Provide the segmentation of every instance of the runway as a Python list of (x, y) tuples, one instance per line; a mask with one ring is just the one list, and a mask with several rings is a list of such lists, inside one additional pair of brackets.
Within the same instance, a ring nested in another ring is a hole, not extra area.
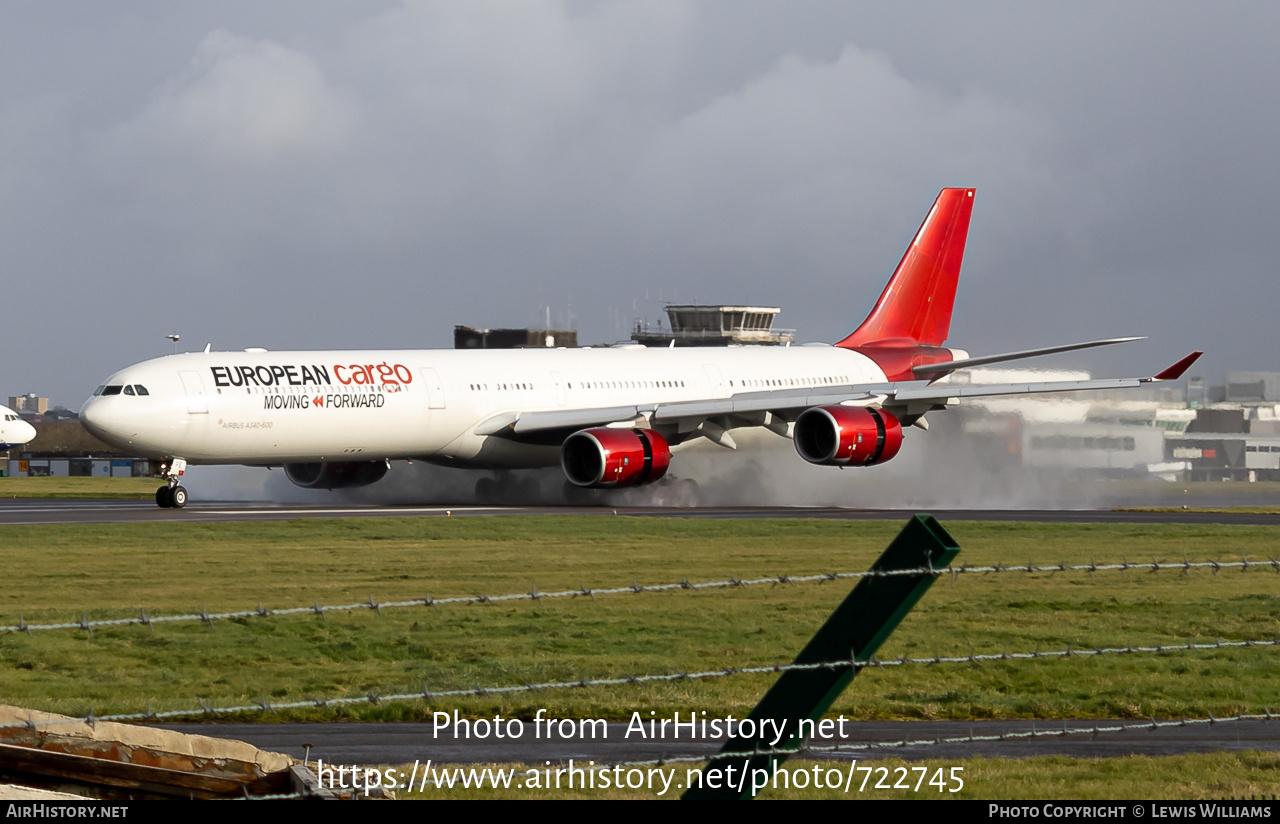
[[(531, 721), (520, 739), (455, 740), (447, 730), (436, 736), (431, 723), (221, 724), (164, 725), (166, 729), (246, 741), (262, 749), (343, 765), (382, 765), (432, 761), (436, 763), (520, 763), (537, 765), (592, 760), (599, 764), (713, 754), (719, 749), (721, 739), (646, 740), (628, 732), (626, 724), (609, 724), (606, 736), (583, 739), (535, 739)], [(905, 760), (1060, 755), (1075, 757), (1162, 756), (1186, 753), (1249, 750), (1280, 751), (1280, 721), (1247, 721), (1092, 734), (1088, 732), (999, 741), (894, 747), (825, 755), (821, 757), (869, 759), (898, 757)], [(818, 745), (929, 740), (1071, 729), (1090, 732), (1092, 728), (1141, 724), (1140, 719), (1091, 721), (977, 721), (847, 722), (844, 740), (810, 742)]]
[(484, 517), (530, 515), (580, 515), (717, 519), (780, 518), (901, 521), (919, 512), (929, 512), (941, 521), (977, 521), (1082, 523), (1280, 525), (1280, 514), (1237, 512), (1129, 511), (1121, 509), (1004, 510), (996, 509), (863, 509), (832, 507), (697, 507), (693, 508), (548, 506), (327, 506), (223, 501), (193, 502), (181, 510), (159, 508), (152, 501), (132, 500), (0, 499), (0, 525), (105, 524), (149, 522), (243, 522), (330, 518), (430, 517)]

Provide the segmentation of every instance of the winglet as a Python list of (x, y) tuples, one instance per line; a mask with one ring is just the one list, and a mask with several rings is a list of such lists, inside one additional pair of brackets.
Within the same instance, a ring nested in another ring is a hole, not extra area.
[(1182, 376), (1186, 371), (1204, 352), (1198, 350), (1190, 354), (1171, 366), (1154, 376), (1154, 380), (1160, 381), (1169, 380), (1176, 380)]

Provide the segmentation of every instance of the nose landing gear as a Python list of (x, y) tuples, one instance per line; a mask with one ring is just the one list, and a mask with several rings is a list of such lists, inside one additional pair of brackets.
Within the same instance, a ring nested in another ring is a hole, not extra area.
[(161, 465), (161, 474), (168, 479), (168, 484), (157, 489), (155, 499), (158, 506), (162, 508), (182, 508), (186, 506), (188, 495), (184, 487), (180, 485), (180, 478), (185, 473), (186, 463), (185, 459), (175, 458), (169, 466)]
[(187, 500), (187, 491), (180, 485), (173, 486), (164, 486), (157, 489), (155, 498), (157, 505), (163, 508), (181, 508), (185, 507)]

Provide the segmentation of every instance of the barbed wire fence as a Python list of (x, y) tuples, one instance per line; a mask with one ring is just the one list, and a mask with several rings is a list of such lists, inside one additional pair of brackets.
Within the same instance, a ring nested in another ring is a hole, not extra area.
[(260, 601), (255, 609), (209, 613), (206, 607), (202, 611), (169, 615), (149, 615), (143, 607), (137, 617), (90, 620), (85, 610), (80, 620), (49, 623), (28, 623), (21, 615), (17, 624), (0, 625), (0, 632), (27, 632), (62, 630), (79, 630), (90, 632), (97, 628), (202, 622), (312, 614), (323, 617), (331, 613), (342, 614), (368, 610), (381, 614), (382, 610), (531, 601), (604, 597), (628, 594), (723, 590), (752, 587), (821, 583), (868, 578), (910, 577), (925, 575), (949, 577), (953, 584), (961, 575), (1015, 573), (1020, 574), (1086, 572), (1092, 576), (1098, 572), (1175, 571), (1187, 577), (1194, 571), (1207, 570), (1216, 575), (1225, 570), (1265, 570), (1280, 574), (1280, 558), (1254, 562), (1243, 556), (1240, 561), (1232, 561), (1132, 562), (1128, 561), (1084, 564), (1046, 563), (947, 566), (943, 568), (923, 567), (910, 569), (815, 573), (691, 582), (686, 578), (678, 582), (643, 585), (635, 581), (629, 586), (595, 587), (539, 592), (535, 585), (529, 592), (435, 598), (428, 593), (419, 598), (378, 602), (370, 595), (367, 601), (341, 604), (301, 606), (267, 609)]
[[(363, 704), (381, 704), (423, 700), (436, 701), (449, 698), (488, 697), (537, 692), (682, 681), (698, 681), (745, 675), (778, 674), (796, 671), (884, 668), (923, 665), (977, 664), (1001, 661), (1059, 660), (1121, 655), (1160, 654), (1244, 648), (1280, 646), (1278, 639), (1171, 644), (1060, 650), (950, 656), (850, 659), (820, 662), (765, 665), (612, 677), (441, 690), (422, 689), (414, 692), (380, 692), (372, 690), (363, 695), (273, 703), (263, 697), (255, 703), (216, 707), (206, 700), (197, 700), (197, 706), (187, 709), (94, 715), (36, 720), (33, 716), (25, 721), (0, 724), (0, 728), (24, 728), (32, 730), (60, 725), (105, 722), (157, 722), (183, 718), (259, 714), (291, 710), (317, 708), (326, 709)], [(1270, 711), (1257, 717), (1271, 719)]]
[[(17, 624), (0, 626), (0, 633), (76, 630), (92, 633), (94, 628), (170, 624), (314, 614), (321, 617), (367, 610), (381, 615), (383, 610), (501, 603), (697, 591), (712, 592), (754, 587), (823, 583), (881, 577), (921, 576), (949, 577), (953, 585), (964, 575), (1088, 573), (1091, 577), (1101, 572), (1174, 572), (1189, 577), (1193, 572), (1264, 571), (1280, 574), (1280, 559), (1256, 561), (1243, 556), (1240, 561), (1128, 561), (1084, 564), (1038, 563), (836, 572), (690, 582), (687, 577), (678, 582), (570, 589), (540, 592), (534, 587), (528, 592), (435, 598), (426, 593), (422, 598), (377, 602), (372, 596), (365, 602), (266, 609), (260, 602), (257, 609), (150, 616), (141, 608), (137, 617), (89, 620), (87, 610), (78, 622), (28, 623), (20, 616)], [(38, 730), (64, 725), (106, 722), (156, 722), (186, 718), (263, 714), (281, 711), (473, 697), (491, 697), (536, 692), (713, 679), (820, 669), (876, 669), (913, 666), (979, 665), (1001, 661), (1048, 661), (1123, 655), (1163, 655), (1280, 646), (1279, 638), (1101, 647), (991, 653), (950, 656), (850, 659), (807, 664), (777, 664), (518, 684), (483, 686), (461, 689), (404, 691), (371, 689), (361, 696), (341, 696), (275, 703), (264, 698), (250, 704), (215, 706), (208, 700), (196, 699), (191, 707), (183, 709), (36, 719), (0, 725)], [(810, 745), (735, 753), (742, 756), (834, 755), (950, 744), (993, 743), (1053, 737), (1106, 734), (1234, 722), (1280, 720), (1269, 708), (1261, 712), (1164, 721), (1054, 728), (940, 738)], [(637, 767), (708, 761), (710, 754), (619, 762), (616, 766)]]

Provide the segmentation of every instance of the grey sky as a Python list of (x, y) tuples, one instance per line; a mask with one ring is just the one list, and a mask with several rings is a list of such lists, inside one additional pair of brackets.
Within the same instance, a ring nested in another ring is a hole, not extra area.
[(951, 341), (977, 354), (1123, 334), (1151, 334), (1150, 342), (1044, 361), (1106, 372), (1158, 369), (1196, 347), (1208, 350), (1201, 372), (1216, 382), (1225, 368), (1280, 369), (1275, 347), (1280, 111), (1280, 7), (1272, 3), (867, 4), (835, 3), (373, 3), (308, 1), (268, 3), (16, 2), (0, 5), (0, 271), (7, 300), (2, 392), (36, 391), (73, 408), (112, 370), (172, 350), (163, 335), (176, 328), (189, 348), (449, 347), (453, 323), (506, 326), (573, 317), (584, 342), (626, 337), (633, 316), (657, 318), (662, 299), (775, 303), (802, 340), (836, 340), (863, 318), (940, 187), (977, 186), (978, 193)]

